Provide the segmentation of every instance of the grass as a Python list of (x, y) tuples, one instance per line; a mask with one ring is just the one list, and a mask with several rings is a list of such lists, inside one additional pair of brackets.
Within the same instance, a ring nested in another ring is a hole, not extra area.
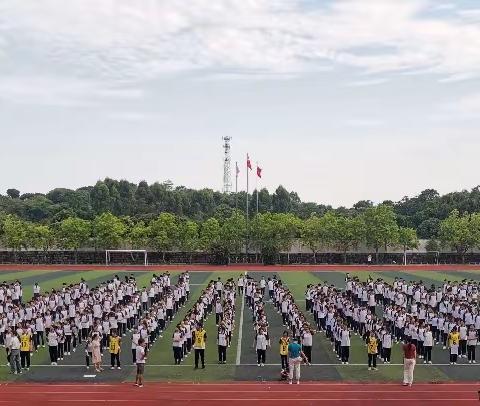
[[(193, 353), (179, 366), (174, 366), (171, 339), (174, 327), (184, 316), (198, 298), (201, 291), (210, 280), (236, 278), (240, 277), (240, 272), (220, 272), (191, 272), (191, 297), (164, 332), (163, 337), (155, 343), (150, 353), (146, 369), (146, 380), (202, 382), (264, 379), (268, 380), (277, 379), (280, 366), (272, 365), (261, 369), (248, 365), (257, 363), (253, 346), (253, 335), (251, 315), (248, 308), (244, 309), (241, 365), (235, 366), (241, 310), (241, 297), (237, 295), (236, 306), (236, 323), (231, 347), (227, 351), (227, 365), (217, 365), (217, 353), (215, 315), (211, 314), (205, 323), (208, 338), (206, 353), (207, 369), (193, 370)], [(398, 381), (403, 373), (401, 364), (402, 358), (400, 346), (396, 345), (392, 351), (392, 364), (386, 366), (379, 362), (379, 370), (374, 372), (367, 371), (365, 346), (358, 336), (352, 336), (350, 366), (341, 365), (332, 350), (330, 343), (322, 333), (314, 337), (313, 363), (333, 365), (303, 367), (302, 374), (306, 379), (321, 379), (365, 381)], [(43, 292), (85, 279), (93, 287), (117, 274), (122, 278), (127, 272), (112, 270), (103, 271), (33, 271), (1, 272), (0, 279), (9, 281), (20, 279), (24, 285), (24, 302), (32, 296), (32, 286), (35, 281), (39, 282)], [(345, 272), (296, 272), (277, 273), (290, 290), (301, 308), (304, 309), (304, 293), (307, 285), (322, 282), (344, 287)], [(447, 366), (418, 364), (416, 370), (416, 381), (472, 380), (480, 375), (480, 364), (453, 367)], [(380, 277), (391, 284), (396, 276), (409, 280), (422, 280), (427, 284), (441, 284), (445, 280), (480, 279), (480, 272), (409, 272), (371, 272), (373, 278)], [(9, 374), (6, 367), (0, 368), (0, 380), (79, 380), (84, 371), (77, 367), (54, 368), (36, 366), (20, 378)], [(267, 304), (267, 316), (269, 321), (272, 347), (267, 354), (267, 364), (279, 364), (278, 339), (284, 329), (280, 316), (271, 304)], [(125, 367), (120, 374), (107, 373), (95, 379), (104, 380), (131, 380), (134, 375), (134, 367)], [(433, 363), (448, 363), (448, 353), (436, 345), (433, 352)], [(33, 365), (44, 365), (49, 363), (47, 350), (42, 348), (32, 358)], [(64, 360), (63, 365), (83, 365), (83, 351), (78, 351)], [(147, 286), (154, 272), (136, 272), (135, 276), (139, 287)], [(130, 336), (124, 338), (124, 364), (130, 364)], [(263, 276), (273, 276), (273, 272), (253, 272), (249, 275), (258, 280)], [(369, 276), (368, 272), (349, 272), (364, 280)], [(173, 284), (180, 272), (171, 272)], [(5, 356), (2, 351), (0, 362), (5, 364)], [(307, 314), (312, 323), (314, 316)]]

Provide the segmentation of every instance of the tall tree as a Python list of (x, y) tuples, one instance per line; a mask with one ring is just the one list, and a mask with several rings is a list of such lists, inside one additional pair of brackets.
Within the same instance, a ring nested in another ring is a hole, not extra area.
[(179, 239), (178, 237), (179, 244), (179, 248), (183, 251), (189, 253), (191, 263), (192, 257), (192, 252), (198, 249), (199, 243), (199, 228), (197, 223), (191, 220), (187, 220), (180, 223), (179, 228)]
[(6, 246), (12, 249), (14, 252), (20, 250), (28, 246), (28, 227), (26, 223), (15, 215), (8, 215), (4, 218), (3, 225), (3, 240)]
[(453, 210), (449, 216), (440, 223), (439, 239), (444, 247), (449, 247), (453, 249), (462, 256), (462, 262), (464, 262), (465, 254), (469, 249), (476, 245), (475, 237), (472, 234), (470, 224), (470, 219), (468, 215), (460, 215), (459, 210)]
[(220, 229), (220, 244), (223, 254), (227, 256), (227, 262), (230, 263), (230, 255), (240, 253), (241, 249), (244, 245), (246, 236), (246, 223), (245, 216), (238, 211), (234, 211), (231, 216), (226, 219)]
[(336, 223), (335, 240), (335, 245), (343, 252), (344, 262), (345, 264), (347, 261), (347, 253), (349, 249), (356, 249), (360, 243), (362, 243), (365, 239), (366, 227), (364, 219), (362, 216), (351, 217), (339, 216)]
[(416, 231), (415, 229), (406, 227), (400, 227), (398, 230), (398, 244), (402, 247), (405, 257), (407, 249), (413, 249), (418, 247), (419, 242)]
[(150, 227), (150, 231), (151, 245), (162, 252), (162, 260), (165, 261), (165, 256), (166, 252), (178, 246), (178, 225), (176, 216), (170, 213), (161, 213), (156, 219), (151, 222)]
[(383, 247), (387, 250), (388, 246), (394, 245), (397, 241), (398, 237), (398, 227), (396, 221), (396, 216), (391, 206), (377, 205), (379, 206), (367, 208), (364, 213), (364, 219), (366, 227), (366, 237), (367, 245), (375, 249), (376, 257), (376, 261), (378, 264), (378, 253), (380, 248)]
[(200, 232), (200, 236), (199, 247), (203, 250), (211, 253), (216, 251), (220, 243), (220, 231), (221, 229), (220, 224), (217, 219), (212, 217), (208, 219), (201, 225)]
[(108, 212), (97, 215), (93, 221), (93, 235), (96, 248), (111, 249), (117, 248), (125, 241), (123, 239), (127, 229), (123, 221), (109, 212)]
[(127, 240), (133, 249), (148, 249), (150, 231), (150, 227), (146, 225), (143, 221), (139, 221), (129, 228), (128, 234), (127, 236)]
[(75, 251), (75, 262), (77, 262), (78, 256), (78, 250), (86, 245), (90, 239), (91, 231), (91, 225), (89, 221), (74, 217), (69, 217), (61, 222), (58, 227), (56, 239), (59, 246), (64, 249), (70, 249)]

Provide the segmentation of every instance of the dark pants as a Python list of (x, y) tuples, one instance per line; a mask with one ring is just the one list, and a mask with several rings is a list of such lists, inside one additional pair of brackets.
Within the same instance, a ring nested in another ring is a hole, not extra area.
[(175, 365), (180, 365), (182, 358), (182, 347), (173, 347), (173, 351), (174, 355)]
[(466, 354), (467, 356), (467, 341), (465, 340), (460, 340), (459, 343), (459, 355), (465, 356)]
[(195, 368), (198, 368), (199, 358), (201, 359), (202, 367), (203, 368), (205, 367), (204, 358), (205, 354), (205, 350), (203, 349), (195, 349)]
[(266, 361), (266, 350), (257, 349), (257, 364), (265, 363)]
[(476, 346), (474, 345), (468, 345), (467, 347), (468, 359), (469, 361), (473, 361), (477, 358), (475, 358), (476, 353), (475, 355)]
[(132, 349), (132, 363), (135, 364), (136, 362), (136, 349)]
[(218, 345), (218, 352), (219, 362), (226, 362), (226, 351), (227, 347), (225, 346)]
[(58, 350), (57, 346), (49, 346), (49, 350), (50, 360), (51, 362), (55, 362), (55, 364), (58, 360)]
[(368, 366), (371, 367), (376, 368), (377, 364), (377, 354), (368, 354)]
[(425, 360), (427, 362), (431, 361), (432, 351), (432, 346), (423, 346), (424, 361)]
[(21, 367), (24, 368), (30, 368), (30, 352), (28, 351), (21, 351), (20, 353), (21, 363)]
[(390, 362), (391, 356), (391, 348), (383, 348), (383, 358), (385, 362)]
[(342, 346), (341, 349), (341, 361), (344, 362), (348, 362), (349, 360), (350, 351), (350, 347), (348, 346)]
[(302, 350), (304, 353), (309, 363), (311, 363), (311, 360), (312, 346), (302, 346)]
[(281, 359), (282, 369), (286, 371), (289, 371), (288, 358), (288, 356), (286, 355), (281, 355)]
[(458, 354), (450, 354), (450, 362), (454, 362), (456, 363), (458, 358)]
[(115, 354), (111, 353), (111, 367), (114, 367), (116, 362), (117, 367), (120, 367), (120, 354)]

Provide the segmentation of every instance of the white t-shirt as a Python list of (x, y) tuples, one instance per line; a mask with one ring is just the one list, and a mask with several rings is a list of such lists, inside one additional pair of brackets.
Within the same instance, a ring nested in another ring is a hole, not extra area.
[(139, 364), (145, 364), (145, 360), (144, 355), (145, 355), (145, 351), (144, 347), (143, 347), (139, 345), (139, 346), (136, 347), (136, 363)]

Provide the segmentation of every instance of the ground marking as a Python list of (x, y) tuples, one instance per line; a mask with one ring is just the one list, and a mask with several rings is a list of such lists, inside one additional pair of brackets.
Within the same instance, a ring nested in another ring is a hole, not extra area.
[[(242, 289), (242, 297), (241, 310), (240, 323), (237, 343), (236, 364), (236, 365), (240, 365), (241, 359), (241, 351), (243, 332), (244, 309), (245, 305), (245, 282), (244, 280), (244, 285)], [(245, 271), (244, 275), (247, 276), (247, 271)]]

